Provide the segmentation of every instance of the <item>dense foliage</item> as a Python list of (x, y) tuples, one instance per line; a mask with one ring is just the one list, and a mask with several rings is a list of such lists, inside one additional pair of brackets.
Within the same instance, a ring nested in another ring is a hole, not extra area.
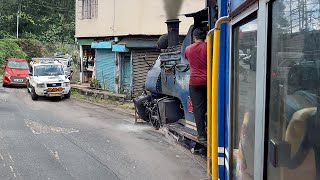
[(12, 38), (16, 37), (16, 30), (17, 14), (20, 3), (21, 5), (21, 14), (19, 30), (19, 37), (24, 38), (32, 39), (36, 39), (42, 42), (51, 43), (65, 43), (69, 44), (74, 42), (75, 16), (75, 0), (0, 0), (0, 39), (7, 38)]
[(27, 56), (27, 55), (19, 46), (15, 41), (8, 39), (4, 40), (0, 40), (0, 64), (2, 65), (4, 61), (8, 58), (26, 58)]
[(78, 58), (78, 51), (76, 45), (64, 44), (57, 43), (53, 44), (49, 43), (45, 44), (40, 42), (40, 41), (32, 39), (0, 39), (0, 66), (6, 59), (11, 58), (21, 58), (26, 59), (30, 61), (32, 58), (37, 57), (51, 57), (55, 54), (53, 53), (58, 53), (71, 54), (75, 60)]

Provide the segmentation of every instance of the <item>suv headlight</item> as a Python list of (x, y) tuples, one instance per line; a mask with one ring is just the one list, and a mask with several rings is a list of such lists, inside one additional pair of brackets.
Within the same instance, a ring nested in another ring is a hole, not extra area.
[(64, 87), (69, 87), (70, 86), (70, 82), (66, 82), (64, 83), (63, 84)]
[(41, 84), (37, 84), (37, 88), (45, 88), (45, 84), (43, 83), (39, 83)]

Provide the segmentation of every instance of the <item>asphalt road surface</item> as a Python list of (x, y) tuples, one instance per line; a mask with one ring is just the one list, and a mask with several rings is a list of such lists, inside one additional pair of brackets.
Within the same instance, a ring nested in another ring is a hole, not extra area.
[(60, 180), (79, 179), (88, 180), (92, 179), (121, 180), (133, 179), (140, 180), (150, 180), (154, 179), (165, 180), (191, 180), (206, 179), (206, 172), (201, 163), (195, 161), (192, 154), (173, 144), (153, 128), (146, 125), (133, 125), (132, 118), (103, 108), (79, 102), (73, 99), (56, 101), (43, 98), (33, 102), (26, 89), (18, 88), (3, 88), (0, 83), (0, 180), (13, 179), (40, 180), (53, 179)]

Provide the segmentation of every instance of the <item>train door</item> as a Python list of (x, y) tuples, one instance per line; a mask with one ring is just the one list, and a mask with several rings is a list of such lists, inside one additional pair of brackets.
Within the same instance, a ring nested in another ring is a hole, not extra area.
[[(208, 38), (210, 43), (210, 32), (214, 31), (212, 58), (211, 62), (209, 50), (208, 63), (209, 67), (208, 72), (209, 76), (208, 81), (208, 93), (209, 101), (208, 106), (210, 110), (208, 114), (209, 134), (208, 138), (212, 143), (208, 145), (208, 158), (212, 163), (212, 179), (216, 179), (217, 169), (215, 164), (219, 164), (219, 179), (232, 179), (246, 180), (257, 179), (263, 172), (263, 153), (261, 147), (263, 147), (263, 133), (262, 129), (263, 119), (261, 115), (262, 104), (261, 97), (265, 97), (261, 93), (264, 76), (263, 65), (265, 59), (259, 57), (259, 54), (263, 54), (264, 41), (259, 40), (265, 33), (263, 25), (264, 16), (260, 16), (259, 5), (258, 1), (250, 0), (231, 0), (230, 13), (226, 16), (220, 18), (216, 21), (215, 28), (209, 32)], [(219, 92), (222, 84), (228, 91), (225, 98), (228, 105), (225, 109), (221, 108), (224, 104), (220, 102), (221, 97)], [(217, 133), (219, 138), (227, 138), (223, 151), (219, 146), (217, 153), (214, 147), (218, 146), (216, 137)], [(227, 135), (220, 133), (224, 126), (227, 130)], [(221, 5), (220, 10), (220, 16), (225, 14)], [(226, 22), (229, 28), (225, 29), (221, 25)], [(225, 77), (225, 84), (220, 83), (221, 77)], [(220, 56), (217, 47), (221, 49)], [(224, 54), (225, 51), (230, 55)], [(218, 85), (219, 91), (216, 91)], [(226, 113), (226, 116), (220, 115)], [(225, 156), (221, 153), (224, 151)], [(228, 31), (225, 33), (220, 31)], [(214, 158), (218, 155), (218, 159)], [(216, 82), (219, 78), (219, 83)], [(221, 168), (222, 165), (226, 168)], [(261, 161), (257, 163), (260, 158)]]
[(300, 179), (311, 180), (320, 179), (320, 111), (316, 111), (320, 104), (320, 16), (320, 0), (302, 0), (298, 1), (284, 0), (262, 0), (258, 1), (250, 0), (231, 0), (230, 28), (229, 103), (229, 149), (231, 160), (229, 160), (229, 179), (251, 180), (255, 179), (278, 180), (296, 180)]
[(267, 65), (266, 61), (267, 41), (267, 19), (268, 15), (267, 6), (267, 0), (253, 1), (255, 0), (231, 0), (230, 12), (229, 17), (230, 21), (229, 26), (230, 52), (230, 58), (229, 67), (226, 67), (229, 74), (229, 83), (228, 114), (226, 118), (229, 131), (229, 142), (228, 179), (237, 180), (258, 180), (263, 179), (263, 175), (265, 171), (264, 166), (264, 161), (265, 157), (264, 152), (265, 125), (266, 89), (267, 84), (266, 75)]

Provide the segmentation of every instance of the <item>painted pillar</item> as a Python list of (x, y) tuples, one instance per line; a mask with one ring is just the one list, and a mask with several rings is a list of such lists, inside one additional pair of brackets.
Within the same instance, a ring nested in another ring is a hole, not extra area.
[(116, 67), (115, 72), (115, 91), (116, 93), (120, 93), (121, 83), (121, 72), (120, 74), (121, 68), (121, 60), (120, 55), (117, 51), (115, 54), (115, 61), (114, 61), (116, 64), (115, 69)]
[(81, 44), (80, 46), (80, 82), (82, 85), (83, 81), (83, 48)]
[(133, 51), (131, 50), (130, 64), (131, 68), (130, 67), (131, 72), (130, 75), (131, 73), (131, 77), (130, 88), (131, 88), (130, 97), (131, 98), (133, 94), (133, 79), (134, 81), (133, 74), (133, 67), (134, 69), (133, 64)]

